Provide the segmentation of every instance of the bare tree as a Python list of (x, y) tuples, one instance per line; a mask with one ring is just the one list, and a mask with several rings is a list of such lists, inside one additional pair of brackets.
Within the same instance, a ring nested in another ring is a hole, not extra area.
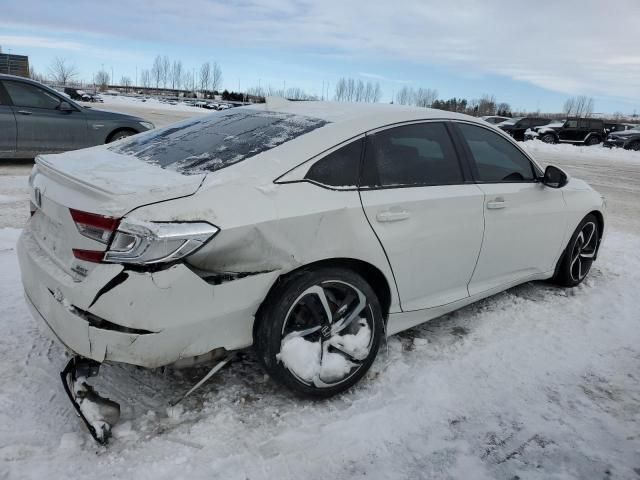
[(95, 84), (98, 85), (98, 86), (101, 91), (105, 91), (107, 88), (110, 82), (110, 77), (108, 72), (104, 70), (101, 70), (95, 74)]
[(143, 87), (148, 89), (151, 85), (151, 74), (149, 70), (145, 69), (141, 71), (140, 82)]
[(129, 91), (133, 83), (130, 77), (126, 76), (122, 76), (120, 81), (120, 85), (125, 88), (125, 91)]
[(477, 102), (478, 109), (476, 113), (480, 116), (494, 115), (496, 111), (496, 100), (494, 95), (483, 94)]
[(172, 89), (180, 89), (182, 82), (182, 62), (178, 60), (173, 62), (171, 73), (171, 83)]
[(163, 77), (163, 65), (162, 58), (159, 54), (155, 59), (151, 71), (151, 79), (155, 86), (156, 90), (158, 90)]
[(182, 86), (183, 84), (185, 90), (189, 90), (193, 91), (195, 90), (193, 74), (190, 70), (186, 70), (183, 75), (182, 78)]
[(67, 83), (78, 75), (78, 71), (75, 65), (68, 63), (66, 59), (59, 57), (55, 57), (52, 63), (49, 68), (51, 75), (55, 81), (65, 86)]
[(201, 65), (199, 76), (200, 88), (203, 93), (209, 89), (211, 78), (211, 66), (209, 62), (206, 62)]
[(33, 66), (30, 66), (29, 71), (29, 78), (39, 82), (44, 82), (45, 80), (45, 76), (37, 72)]
[(402, 105), (412, 105), (414, 102), (415, 93), (412, 88), (407, 86), (403, 86), (396, 94), (395, 103)]
[(171, 63), (167, 55), (165, 55), (162, 59), (161, 66), (162, 64), (161, 72), (162, 70), (162, 78), (163, 88), (165, 88), (166, 90), (171, 74)]
[(581, 96), (571, 97), (564, 102), (563, 111), (567, 117), (584, 118), (588, 118), (593, 114), (594, 104), (594, 99), (583, 95)]
[(220, 66), (217, 62), (214, 62), (211, 69), (211, 90), (216, 91), (222, 86), (223, 77), (222, 74), (222, 70)]
[(430, 107), (437, 98), (438, 94), (437, 90), (428, 88), (418, 88), (414, 95), (414, 105), (421, 107)]
[(344, 78), (340, 78), (337, 83), (336, 83), (334, 96), (334, 100), (341, 102), (341, 101), (345, 101), (346, 85), (346, 81)]

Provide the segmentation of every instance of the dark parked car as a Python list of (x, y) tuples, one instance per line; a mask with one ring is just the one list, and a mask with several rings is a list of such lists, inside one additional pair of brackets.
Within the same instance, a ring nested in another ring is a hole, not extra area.
[(640, 151), (640, 125), (636, 125), (634, 129), (627, 130), (623, 131), (613, 132), (609, 134), (604, 142), (604, 147), (620, 147), (631, 150)]
[(525, 140), (539, 139), (546, 143), (555, 143), (555, 135), (552, 131), (557, 131), (561, 129), (564, 125), (566, 121), (564, 118), (560, 120), (555, 120), (545, 125), (541, 126), (533, 127), (529, 129), (525, 132)]
[(42, 84), (25, 78), (7, 75), (0, 75), (0, 158), (30, 158), (42, 153), (54, 153), (78, 149), (107, 143), (154, 128), (153, 124), (141, 118), (129, 115), (92, 109), (78, 105), (73, 100)]
[(97, 95), (89, 93), (88, 92), (71, 87), (65, 87), (63, 92), (67, 95), (72, 99), (76, 101), (93, 102), (102, 102), (103, 100)]
[(606, 135), (604, 121), (600, 119), (567, 119), (561, 127), (549, 125), (537, 129), (538, 136), (544, 143), (564, 143), (593, 145), (601, 143), (604, 139)]
[(529, 117), (517, 117), (498, 124), (497, 127), (498, 127), (513, 137), (516, 141), (525, 141), (525, 133), (528, 129), (548, 124), (552, 120), (548, 119)]

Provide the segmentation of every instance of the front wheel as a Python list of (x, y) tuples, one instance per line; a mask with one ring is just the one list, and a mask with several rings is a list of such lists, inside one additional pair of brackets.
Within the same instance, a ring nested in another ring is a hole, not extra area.
[(587, 147), (588, 146), (592, 146), (601, 143), (601, 139), (599, 137), (595, 136), (591, 136), (586, 142)]
[(556, 283), (563, 286), (574, 287), (581, 283), (588, 274), (596, 256), (599, 244), (599, 233), (598, 222), (596, 218), (593, 214), (589, 214), (582, 221), (572, 236), (561, 260), (557, 273), (553, 280)]
[(296, 393), (306, 396), (326, 398), (347, 390), (364, 376), (374, 361), (384, 332), (382, 311), (377, 297), (370, 285), (356, 272), (340, 268), (322, 268), (314, 270), (303, 270), (290, 276), (269, 296), (256, 319), (255, 346), (259, 358), (270, 376)]
[(554, 135), (550, 133), (543, 135), (541, 139), (542, 141), (542, 142), (550, 144), (556, 143), (556, 140)]
[(627, 148), (634, 151), (640, 151), (640, 141), (636, 141), (632, 143), (631, 143)]
[(110, 135), (111, 136), (107, 139), (106, 143), (111, 143), (136, 134), (136, 132), (132, 130), (120, 130)]

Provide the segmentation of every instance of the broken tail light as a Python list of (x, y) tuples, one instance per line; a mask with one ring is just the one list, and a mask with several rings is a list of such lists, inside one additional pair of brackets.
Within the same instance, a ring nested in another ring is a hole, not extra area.
[(108, 244), (121, 219), (70, 209), (71, 216), (75, 223), (80, 234), (104, 244)]
[[(118, 226), (121, 219), (70, 209), (71, 216), (80, 234), (88, 238), (107, 245), (111, 239)], [(104, 255), (104, 251), (96, 250), (72, 249), (73, 255), (78, 259), (90, 262), (98, 263), (102, 261)]]
[(104, 256), (104, 262), (135, 264), (152, 264), (176, 261), (193, 253), (204, 245), (219, 232), (218, 228), (206, 222), (142, 222), (130, 220), (123, 220), (119, 225), (108, 250)]

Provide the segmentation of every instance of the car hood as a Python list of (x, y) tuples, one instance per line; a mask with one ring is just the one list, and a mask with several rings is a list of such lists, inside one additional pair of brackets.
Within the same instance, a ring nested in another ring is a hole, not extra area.
[(39, 174), (47, 181), (40, 185), (44, 192), (60, 203), (77, 209), (119, 217), (140, 206), (192, 195), (199, 189), (207, 174), (185, 175), (142, 161), (131, 155), (115, 153), (104, 146), (99, 146), (55, 155), (43, 155), (36, 158), (36, 165), (32, 176)]
[(126, 120), (134, 122), (146, 121), (143, 118), (131, 115), (115, 112), (100, 109), (90, 108), (85, 107), (83, 111), (88, 119), (103, 120), (110, 120), (121, 121)]

